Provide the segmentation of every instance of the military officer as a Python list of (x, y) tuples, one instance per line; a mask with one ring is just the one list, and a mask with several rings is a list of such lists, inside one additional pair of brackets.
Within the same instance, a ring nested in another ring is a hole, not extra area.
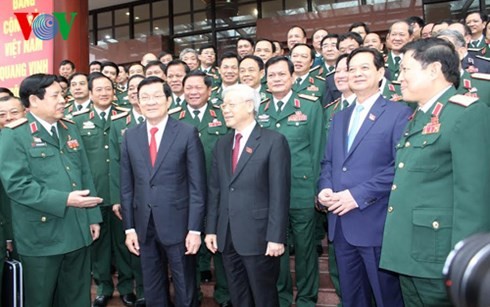
[(240, 83), (245, 84), (251, 87), (258, 93), (262, 104), (268, 98), (267, 85), (262, 83), (262, 79), (263, 79), (265, 75), (264, 70), (264, 64), (260, 58), (253, 55), (249, 55), (244, 57), (240, 60), (239, 69), (239, 77)]
[[(112, 81), (114, 90), (113, 101), (116, 105), (127, 105), (127, 103), (124, 99), (124, 94), (116, 85), (116, 79), (119, 74), (119, 66), (113, 62), (109, 61), (106, 61), (102, 63), (101, 68), (101, 73), (106, 76)], [(121, 101), (118, 100), (121, 99)]]
[(170, 109), (177, 107), (185, 107), (185, 101), (183, 85), (183, 80), (186, 75), (190, 72), (190, 69), (186, 63), (181, 60), (176, 59), (169, 62), (165, 70), (165, 73), (167, 77), (167, 83), (171, 89), (172, 95), (172, 102), (169, 108)]
[(239, 75), (239, 58), (237, 54), (232, 52), (225, 52), (220, 59), (219, 68), (219, 72), (221, 76), (222, 80), (221, 86), (213, 88), (211, 95), (211, 100), (212, 104), (218, 106), (222, 104), (222, 91), (227, 87), (234, 85), (238, 83)]
[[(116, 115), (120, 112), (112, 106), (112, 99), (114, 91), (113, 82), (106, 76), (100, 73), (92, 73), (89, 78), (88, 85), (91, 99), (93, 103), (92, 108), (73, 113), (73, 118), (80, 132), (84, 146), (86, 150), (91, 172), (94, 179), (95, 186), (98, 193), (104, 200), (100, 206), (103, 219), (101, 226), (100, 237), (92, 246), (92, 271), (94, 280), (97, 286), (97, 296), (94, 302), (94, 306), (106, 306), (114, 290), (111, 271), (113, 244), (112, 238), (116, 216), (112, 214), (109, 184), (110, 173), (109, 168), (109, 137), (111, 117)], [(124, 286), (125, 279), (130, 284), (131, 279), (119, 272), (118, 277), (118, 289), (122, 298), (129, 295)], [(117, 268), (119, 259), (114, 259)], [(131, 292), (132, 287), (126, 286)], [(132, 298), (133, 304), (136, 299)]]
[(335, 65), (336, 61), (340, 54), (340, 53), (337, 47), (338, 38), (338, 34), (331, 33), (322, 38), (321, 44), (323, 61), (321, 62), (319, 70), (317, 70), (318, 75), (322, 76), (324, 78), (333, 73), (335, 69)]
[[(135, 282), (136, 301), (135, 306), (144, 306), (145, 302), (141, 269), (140, 258), (129, 252), (125, 244), (125, 235), (122, 223), (122, 218), (120, 200), (120, 148), (123, 138), (124, 132), (128, 129), (138, 124), (142, 123), (145, 119), (140, 110), (137, 97), (138, 88), (138, 84), (144, 79), (144, 75), (133, 75), (128, 80), (128, 95), (131, 106), (131, 111), (119, 113), (111, 118), (111, 123), (109, 135), (109, 153), (110, 192), (110, 197), (112, 204), (112, 210), (119, 220), (114, 220), (113, 238), (114, 242), (114, 254), (116, 259), (120, 259), (118, 266), (119, 276), (118, 274), (119, 287), (127, 287), (123, 292), (128, 294), (132, 293), (132, 282), (133, 278)], [(126, 277), (128, 281), (123, 280)]]
[(313, 33), (311, 37), (312, 45), (314, 49), (315, 53), (314, 62), (312, 66), (314, 67), (319, 65), (323, 62), (322, 49), (321, 43), (323, 38), (327, 35), (328, 35), (328, 31), (327, 30), (323, 28), (318, 28), (320, 29), (316, 29)]
[(81, 110), (90, 108), (91, 103), (89, 95), (88, 84), (88, 78), (86, 74), (79, 72), (72, 74), (69, 81), (71, 95), (73, 99), (66, 104), (64, 113), (66, 118), (71, 118), (73, 113)]
[(153, 61), (150, 61), (145, 67), (145, 77), (156, 76), (158, 77), (164, 81), (166, 81), (166, 76), (165, 72), (166, 66), (161, 61), (157, 60)]
[(199, 51), (200, 68), (199, 69), (207, 74), (212, 77), (213, 83), (213, 87), (221, 85), (221, 79), (217, 67), (215, 67), (216, 57), (217, 51), (216, 53), (216, 48), (212, 45), (207, 45), (202, 47)]
[[(487, 20), (487, 16), (484, 12), (476, 11), (471, 11), (466, 14), (464, 20), (465, 24), (470, 28), (471, 32), (471, 40), (468, 44), (468, 47), (474, 52), (482, 51), (484, 49), (488, 49), (487, 46), (484, 34), (485, 25)], [(483, 55), (490, 54), (488, 50), (483, 51)]]
[(79, 133), (73, 122), (63, 119), (64, 101), (55, 75), (35, 74), (23, 80), (20, 86), (20, 97), (24, 106), (30, 110), (26, 117), (10, 123), (2, 130), (0, 140), (0, 177), (11, 204), (14, 238), (23, 268), (25, 306), (74, 306), (85, 307), (90, 305), (90, 255), (88, 247), (99, 235), (99, 224), (102, 220), (99, 208), (95, 206), (103, 200), (94, 196), (95, 190), (83, 144)]
[[(324, 146), (324, 126), (321, 104), (305, 98), (298, 97), (292, 90), (294, 66), (288, 58), (281, 56), (270, 58), (266, 65), (266, 72), (268, 87), (272, 94), (272, 99), (260, 106), (257, 121), (263, 127), (275, 130), (286, 136), (290, 147), (292, 164), (292, 173), (290, 215), (290, 230), (295, 247), (296, 282), (298, 289), (296, 301), (297, 306), (315, 306), (318, 293), (319, 274), (318, 269), (318, 257), (315, 251), (314, 231), (315, 227), (315, 207), (316, 184), (319, 173), (319, 165)], [(281, 306), (291, 306), (293, 295), (289, 264), (289, 253), (287, 248), (281, 259), (281, 267), (278, 288)]]
[[(181, 111), (170, 115), (174, 118), (192, 125), (198, 129), (199, 135), (204, 148), (207, 175), (211, 172), (212, 152), (216, 141), (222, 136), (226, 134), (229, 130), (225, 124), (223, 116), (220, 108), (208, 102), (211, 93), (212, 79), (206, 73), (196, 70), (188, 74), (184, 79), (184, 91), (187, 104)], [(216, 285), (214, 293), (215, 300), (222, 306), (229, 306), (230, 302), (230, 298), (222, 261), (220, 253), (213, 255), (216, 278)], [(210, 264), (211, 254), (207, 251), (206, 246), (201, 246), (199, 253), (199, 275), (198, 282), (205, 282), (211, 280)]]
[(474, 233), (490, 231), (490, 191), (487, 186), (490, 179), (490, 163), (487, 158), (489, 154), (490, 140), (488, 125), (490, 112), (487, 105), (476, 98), (458, 95), (455, 88), (460, 79), (459, 59), (452, 45), (442, 39), (430, 38), (409, 43), (404, 49), (400, 79), (402, 86), (403, 100), (418, 103), (417, 111), (413, 116), (396, 148), (395, 176), (389, 201), (380, 262), (381, 268), (399, 273), (405, 306), (452, 306), (448, 298), (441, 272), (447, 256), (456, 243)]
[(404, 45), (411, 41), (413, 36), (413, 31), (408, 22), (402, 20), (396, 22), (392, 24), (389, 30), (387, 38), (387, 44), (390, 46), (391, 50), (388, 54), (385, 60), (385, 66), (389, 72), (390, 80), (397, 80), (399, 75), (399, 69), (400, 63), (403, 58), (403, 56), (400, 51)]
[(307, 96), (312, 101), (321, 102), (323, 94), (325, 90), (325, 80), (322, 76), (315, 75), (315, 71), (320, 68), (318, 67), (311, 69), (314, 59), (314, 51), (308, 44), (298, 43), (293, 48), (289, 54), (294, 66), (294, 72), (293, 77), (295, 80), (293, 87), (294, 92), (304, 97)]

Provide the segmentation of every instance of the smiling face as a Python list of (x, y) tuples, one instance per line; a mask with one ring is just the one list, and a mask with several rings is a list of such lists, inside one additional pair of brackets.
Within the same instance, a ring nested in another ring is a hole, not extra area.
[(73, 77), (70, 83), (70, 91), (75, 100), (82, 102), (86, 101), (89, 97), (88, 82), (87, 77), (84, 75), (75, 75), (77, 76)]
[(398, 22), (393, 24), (389, 33), (388, 39), (390, 44), (391, 49), (397, 54), (398, 54), (404, 45), (411, 41), (412, 38), (409, 33), (409, 26), (407, 23), (403, 22)]
[(253, 53), (253, 47), (252, 45), (249, 41), (245, 39), (242, 39), (238, 41), (237, 46), (237, 51), (238, 55), (242, 58), (248, 55), (254, 54)]
[(259, 56), (257, 57), (261, 58), (264, 63), (265, 64), (273, 55), (272, 46), (270, 42), (266, 41), (260, 41), (256, 43), (255, 48), (254, 55)]
[(183, 91), (183, 80), (186, 74), (185, 67), (183, 64), (175, 64), (177, 65), (172, 65), (167, 68), (167, 83), (171, 89), (172, 93), (178, 96), (182, 95)]
[(343, 59), (339, 61), (336, 67), (334, 77), (334, 81), (336, 86), (338, 90), (344, 94), (345, 97), (349, 95), (345, 95), (348, 92), (350, 92), (349, 83), (349, 78), (348, 80), (349, 75), (347, 67), (347, 58), (343, 58)]
[(379, 91), (379, 83), (383, 77), (384, 73), (384, 68), (377, 69), (374, 63), (374, 56), (368, 52), (362, 52), (354, 55), (351, 59), (348, 66), (349, 76), (348, 75), (350, 89), (359, 97), (364, 97), (366, 98), (373, 95)]
[(207, 102), (211, 94), (211, 89), (206, 86), (204, 79), (204, 77), (200, 76), (191, 76), (186, 79), (184, 86), (184, 91), (185, 99), (189, 106), (195, 109), (198, 109), (204, 106)]
[(260, 70), (259, 66), (256, 61), (250, 58), (248, 58), (241, 61), (239, 68), (239, 76), (241, 84), (246, 84), (251, 87), (255, 89), (259, 87), (262, 78), (264, 74), (264, 70)]
[(401, 90), (404, 101), (407, 101), (420, 103), (424, 103), (430, 98), (432, 90), (431, 89), (433, 82), (430, 70), (428, 66), (424, 68), (419, 61), (416, 60), (413, 56), (413, 51), (409, 51), (405, 53), (400, 65), (400, 71), (399, 80), (401, 83)]
[(307, 73), (311, 67), (312, 63), (313, 65), (313, 60), (311, 56), (311, 50), (308, 46), (301, 45), (299, 46), (294, 47), (291, 53), (291, 61), (292, 61), (294, 65), (294, 69), (295, 73), (297, 76), (301, 76)]
[(4, 128), (6, 124), (25, 116), (25, 110), (22, 104), (19, 99), (12, 97), (5, 101), (0, 101), (0, 129)]
[(339, 50), (337, 48), (337, 43), (338, 39), (334, 37), (330, 37), (332, 38), (327, 38), (323, 41), (322, 48), (322, 55), (325, 61), (327, 61), (330, 65), (330, 63), (334, 63), (339, 56), (340, 54)]
[(293, 27), (288, 31), (287, 38), (287, 43), (288, 47), (290, 50), (298, 43), (306, 43), (306, 38), (302, 30), (298, 27)]
[(267, 70), (267, 84), (269, 89), (274, 97), (281, 99), (288, 94), (292, 87), (293, 81), (293, 77), (289, 70), (288, 63), (285, 61), (280, 61), (269, 66)]
[(380, 37), (377, 33), (370, 33), (365, 36), (363, 46), (373, 48), (379, 51), (382, 51), (383, 49), (383, 44)]
[(479, 38), (482, 34), (484, 27), (485, 29), (485, 24), (481, 18), (480, 14), (476, 12), (471, 14), (470, 14), (466, 17), (465, 21), (466, 25), (470, 28), (472, 36), (475, 39)]
[(128, 85), (128, 99), (131, 105), (134, 106), (138, 105), (138, 87), (139, 83), (144, 79), (141, 77), (136, 77), (132, 79), (131, 80)]
[(221, 64), (219, 68), (219, 72), (222, 78), (222, 83), (226, 86), (232, 85), (237, 83), (238, 81), (239, 72), (238, 65), (238, 60), (235, 58), (226, 58), (222, 59)]
[(191, 52), (189, 52), (182, 55), (182, 61), (184, 61), (189, 67), (191, 71), (194, 70), (198, 69), (199, 65), (199, 61), (198, 58), (195, 53)]
[(146, 117), (150, 124), (155, 125), (162, 121), (167, 114), (167, 111), (171, 100), (166, 97), (164, 92), (162, 83), (152, 83), (142, 86), (138, 94), (139, 100), (139, 105), (143, 115)]
[(90, 97), (95, 107), (100, 108), (98, 109), (104, 110), (111, 106), (114, 96), (114, 92), (113, 85), (111, 81), (104, 77), (100, 77), (92, 81), (92, 90), (90, 93)]

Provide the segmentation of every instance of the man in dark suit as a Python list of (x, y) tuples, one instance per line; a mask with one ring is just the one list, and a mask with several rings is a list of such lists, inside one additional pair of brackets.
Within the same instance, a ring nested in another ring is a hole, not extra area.
[(338, 266), (343, 306), (371, 306), (373, 297), (377, 306), (403, 306), (398, 276), (378, 269), (384, 225), (389, 195), (394, 175), (394, 162), (395, 148), (412, 110), (404, 105), (385, 100), (379, 91), (379, 82), (384, 76), (384, 63), (382, 55), (374, 49), (360, 48), (353, 51), (347, 59), (349, 75), (349, 86), (357, 96), (356, 103), (334, 116), (330, 130), (319, 183), (318, 201), (328, 208), (328, 228), (329, 239), (333, 242)]
[(280, 305), (276, 286), (279, 274), (280, 256), (284, 253), (290, 197), (290, 156), (288, 143), (283, 135), (270, 130), (261, 128), (254, 119), (260, 100), (259, 95), (247, 85), (236, 85), (224, 90), (224, 102), (221, 106), (227, 126), (236, 130), (219, 139), (214, 149), (212, 170), (209, 186), (208, 208), (205, 243), (212, 252), (221, 251), (233, 306), (264, 306), (273, 307)]
[(159, 77), (150, 77), (140, 82), (138, 87), (139, 105), (147, 121), (126, 131), (121, 150), (121, 199), (123, 222), (126, 234), (126, 244), (131, 252), (141, 257), (145, 298), (148, 306), (168, 306), (169, 298), (167, 264), (169, 264), (172, 274), (177, 306), (197, 306), (196, 267), (195, 256), (201, 244), (200, 234), (205, 210), (206, 184), (205, 166), (203, 148), (196, 129), (189, 125), (181, 123), (169, 117), (167, 112), (171, 94), (170, 90)]

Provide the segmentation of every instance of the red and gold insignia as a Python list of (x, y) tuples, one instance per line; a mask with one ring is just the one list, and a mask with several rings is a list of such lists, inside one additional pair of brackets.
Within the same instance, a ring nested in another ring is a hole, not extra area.
[(127, 116), (126, 121), (126, 125), (129, 125), (131, 121), (131, 116)]
[(300, 100), (298, 99), (294, 99), (294, 104), (295, 108), (300, 108), (301, 106)]
[(116, 110), (112, 110), (112, 116), (114, 116), (118, 114)]
[(269, 100), (264, 108), (264, 111), (267, 111), (269, 109), (270, 105), (270, 101)]
[(253, 153), (253, 149), (252, 148), (247, 146), (245, 149), (245, 150), (248, 154), (252, 154)]
[(31, 134), (37, 132), (38, 130), (38, 128), (36, 122), (32, 122), (31, 124), (30, 122), (30, 126)]
[(423, 129), (422, 134), (432, 134), (439, 133), (440, 127), (440, 123), (438, 117), (438, 116), (433, 115), (431, 119), (431, 122), (425, 125)]
[(214, 110), (210, 109), (209, 111), (211, 116), (213, 117), (217, 117), (216, 112)]
[(471, 89), (471, 81), (467, 79), (464, 79), (463, 82), (464, 87), (467, 89)]
[(302, 121), (306, 121), (307, 119), (307, 115), (304, 114), (300, 111), (296, 111), (295, 114), (291, 115), (288, 117), (288, 121), (298, 122)]
[(309, 81), (312, 85), (314, 82), (314, 81), (313, 77), (310, 76), (309, 79)]
[(183, 119), (185, 116), (186, 115), (186, 111), (185, 110), (181, 111), (181, 112), (179, 116), (179, 119)]
[(309, 85), (311, 86), (307, 87), (307, 90), (310, 91), (315, 91), (315, 92), (319, 90), (319, 88), (314, 85)]
[(212, 122), (207, 125), (210, 127), (218, 127), (222, 126), (222, 122), (215, 118)]
[(95, 112), (93, 111), (92, 110), (89, 114), (89, 119), (93, 119), (95, 116)]
[(388, 87), (391, 92), (395, 92), (395, 86), (392, 84), (388, 84)]
[(70, 149), (74, 149), (74, 150), (78, 149), (79, 145), (78, 141), (76, 139), (72, 139), (70, 135), (68, 135), (68, 138), (67, 145)]

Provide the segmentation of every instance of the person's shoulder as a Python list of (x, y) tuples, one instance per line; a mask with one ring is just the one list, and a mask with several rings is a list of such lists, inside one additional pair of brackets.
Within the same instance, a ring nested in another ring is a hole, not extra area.
[(15, 129), (24, 125), (28, 122), (28, 119), (26, 118), (20, 118), (18, 119), (13, 121), (5, 125), (5, 128), (14, 129)]

